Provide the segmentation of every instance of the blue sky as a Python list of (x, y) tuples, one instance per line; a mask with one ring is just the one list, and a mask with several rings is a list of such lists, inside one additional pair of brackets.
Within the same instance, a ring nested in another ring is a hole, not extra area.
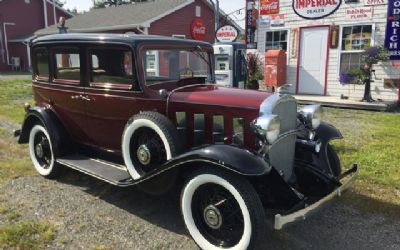
[[(220, 0), (220, 7), (228, 14), (232, 12), (241, 8), (244, 8), (246, 0)], [(77, 8), (79, 12), (80, 11), (85, 11), (89, 10), (92, 5), (92, 0), (64, 0), (65, 2), (65, 8), (71, 8), (69, 9)], [(237, 22), (243, 27), (244, 27), (244, 12), (243, 10), (239, 13), (241, 14), (235, 13), (229, 16), (231, 17), (235, 20), (241, 20)]]

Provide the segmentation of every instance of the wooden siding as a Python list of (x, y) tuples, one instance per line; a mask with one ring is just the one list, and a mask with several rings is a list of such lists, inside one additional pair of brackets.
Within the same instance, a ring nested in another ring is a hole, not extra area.
[[(25, 0), (4, 0), (0, 2), (0, 27), (1, 37), (3, 40), (4, 50), (5, 48), (5, 40), (3, 27), (3, 23), (15, 23), (15, 25), (10, 26), (6, 26), (7, 38), (9, 40), (24, 35), (32, 34), (37, 30), (45, 27), (44, 15), (43, 0), (31, 0), (30, 3), (26, 3)], [(8, 42), (9, 53), (10, 57), (20, 57), (23, 64), (23, 70), (28, 70), (28, 58), (26, 50), (26, 46), (21, 43), (12, 43)], [(51, 3), (47, 3), (47, 13), (48, 25), (54, 24), (54, 9)], [(11, 68), (7, 66), (7, 62), (3, 62), (1, 54), (0, 57), (0, 71), (5, 70), (10, 70)], [(60, 16), (70, 17), (68, 14), (56, 8), (56, 20), (57, 22)], [(6, 59), (6, 55), (4, 55), (5, 61)]]
[[(387, 5), (381, 5), (371, 6), (373, 10), (372, 20), (367, 20), (353, 21), (346, 19), (345, 10), (349, 8), (364, 7), (364, 1), (353, 4), (345, 4), (343, 0), (340, 8), (332, 15), (323, 19), (317, 20), (309, 20), (303, 19), (294, 13), (292, 6), (292, 0), (280, 0), (280, 13), (285, 15), (285, 26), (278, 28), (272, 28), (276, 30), (283, 29), (288, 29), (311, 26), (324, 25), (341, 25), (375, 24), (375, 45), (383, 45), (384, 41), (386, 27)], [(338, 82), (339, 74), (340, 49), (329, 49), (328, 76), (327, 95), (336, 96), (343, 94), (353, 99), (362, 99), (364, 89), (364, 85), (347, 85), (343, 86)], [(400, 78), (400, 69), (391, 67), (389, 63), (385, 63), (374, 66), (378, 80), (371, 84), (371, 94), (374, 99), (393, 100), (398, 100), (398, 89), (392, 89), (384, 88), (383, 79), (388, 78)], [(295, 93), (296, 86), (297, 62), (297, 58), (289, 58), (287, 69), (287, 83), (292, 84), (291, 92)], [(271, 28), (261, 28), (258, 33), (258, 51), (264, 55), (265, 43), (265, 32)], [(288, 48), (291, 49), (290, 36), (289, 41)]]
[(206, 36), (204, 40), (210, 43), (214, 43), (215, 35), (215, 23), (214, 12), (209, 6), (205, 4), (203, 0), (196, 0), (195, 2), (163, 18), (152, 23), (149, 29), (149, 34), (156, 35), (172, 36), (173, 35), (185, 35), (187, 39), (192, 39), (190, 29), (192, 20), (195, 18), (196, 12), (196, 6), (201, 6), (201, 18), (204, 22), (206, 26)]

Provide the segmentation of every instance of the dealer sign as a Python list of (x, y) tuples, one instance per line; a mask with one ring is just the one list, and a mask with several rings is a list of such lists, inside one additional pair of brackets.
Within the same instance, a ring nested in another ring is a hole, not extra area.
[(236, 28), (232, 26), (228, 25), (221, 27), (217, 30), (216, 35), (216, 39), (220, 42), (232, 42), (236, 40), (238, 36), (238, 32)]
[(342, 0), (293, 0), (293, 2), (292, 6), (295, 13), (301, 17), (305, 19), (320, 19), (328, 16), (332, 14), (340, 7)]

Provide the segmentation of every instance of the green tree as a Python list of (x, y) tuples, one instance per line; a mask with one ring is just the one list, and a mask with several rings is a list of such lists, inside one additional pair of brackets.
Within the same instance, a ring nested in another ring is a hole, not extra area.
[(103, 8), (112, 6), (116, 6), (126, 4), (128, 4), (140, 2), (145, 2), (149, 0), (93, 0), (93, 8)]

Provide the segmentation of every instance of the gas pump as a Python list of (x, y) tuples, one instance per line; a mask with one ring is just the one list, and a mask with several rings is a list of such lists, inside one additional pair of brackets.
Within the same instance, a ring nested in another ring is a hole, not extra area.
[(245, 84), (246, 74), (246, 50), (245, 45), (240, 43), (234, 42), (228, 43), (218, 43), (214, 44), (215, 66), (215, 70), (216, 82), (218, 85), (232, 87), (240, 88), (244, 88)]

